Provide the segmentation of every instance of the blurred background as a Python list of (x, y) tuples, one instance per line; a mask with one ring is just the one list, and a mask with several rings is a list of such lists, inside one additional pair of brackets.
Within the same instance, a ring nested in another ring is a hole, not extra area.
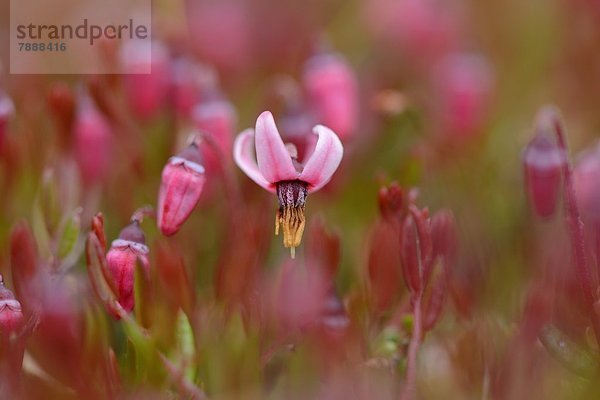
[[(439, 323), (422, 344), (419, 385), (422, 398), (592, 398), (593, 389), (547, 356), (532, 355), (542, 383), (534, 389), (524, 376), (503, 378), (506, 355), (519, 348), (514, 343), (531, 287), (551, 268), (569, 268), (570, 248), (562, 218), (538, 220), (528, 206), (522, 173), (521, 152), (531, 137), (534, 117), (541, 105), (552, 103), (562, 111), (573, 156), (594, 146), (600, 125), (600, 3), (590, 0), (488, 0), (337, 0), (279, 0), (161, 1), (154, 1), (152, 75), (9, 75), (8, 70), (9, 3), (0, 3), (0, 91), (15, 107), (4, 113), (0, 99), (0, 271), (10, 283), (10, 234), (17, 221), (28, 220), (43, 255), (43, 239), (51, 250), (66, 216), (78, 215), (84, 233), (93, 215), (103, 212), (108, 242), (116, 238), (138, 206), (156, 204), (162, 170), (169, 157), (181, 150), (193, 128), (213, 133), (221, 154), (205, 150), (207, 181), (199, 204), (176, 237), (164, 238), (151, 221), (142, 223), (154, 262), (157, 247), (173, 248), (182, 256), (201, 305), (244, 292), (238, 281), (277, 272), (289, 257), (272, 231), (276, 199), (249, 180), (233, 163), (230, 150), (236, 134), (253, 125), (261, 111), (272, 110), (283, 137), (292, 140), (324, 120), (344, 142), (345, 156), (330, 185), (308, 198), (307, 223), (317, 219), (339, 242), (339, 265), (334, 280), (337, 293), (360, 326), (366, 348), (373, 345), (396, 311), (392, 305), (375, 317), (354, 304), (369, 296), (368, 268), (374, 224), (380, 219), (377, 191), (395, 181), (403, 188), (418, 187), (418, 204), (434, 211), (448, 208), (454, 215), (458, 243), (450, 293)], [(240, 366), (211, 364), (212, 353), (205, 358), (208, 372), (199, 375), (209, 393), (230, 393), (232, 399), (254, 387), (252, 374)], [(586, 323), (577, 318), (576, 307), (566, 303), (565, 334), (576, 343), (587, 344)], [(310, 381), (308, 361), (287, 365), (292, 382)], [(99, 46), (107, 62), (128, 63), (121, 48)], [(85, 277), (85, 257), (74, 257), (69, 274)], [(321, 114), (314, 107), (326, 92), (340, 93)], [(322, 398), (343, 398), (343, 390), (332, 389)], [(365, 399), (390, 383), (365, 389)], [(233, 284), (218, 274), (236, 270)], [(331, 379), (331, 387), (344, 386), (345, 378)], [(243, 234), (231, 234), (236, 228), (253, 236), (246, 244)], [(399, 300), (407, 294), (403, 284), (397, 287)], [(220, 338), (211, 336), (206, 342), (218, 346)], [(237, 371), (239, 381), (230, 382), (231, 370)], [(491, 389), (501, 381), (507, 392)], [(289, 381), (289, 393), (301, 391)], [(85, 236), (78, 237), (81, 256)], [(242, 268), (246, 258), (252, 259), (252, 266)], [(223, 340), (237, 340), (233, 332)], [(534, 348), (545, 354), (538, 341)]]

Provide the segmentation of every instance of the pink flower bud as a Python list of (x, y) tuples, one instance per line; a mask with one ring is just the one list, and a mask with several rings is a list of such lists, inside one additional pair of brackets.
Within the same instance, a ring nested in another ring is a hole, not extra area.
[(11, 100), (4, 92), (0, 90), (0, 154), (3, 154), (4, 138), (7, 124), (10, 119), (14, 113), (14, 106)]
[(84, 96), (81, 100), (75, 118), (73, 126), (73, 135), (75, 156), (80, 169), (82, 179), (86, 183), (94, 183), (101, 182), (106, 178), (110, 165), (111, 143), (111, 127), (108, 121), (92, 102), (90, 98)]
[(198, 148), (194, 143), (175, 156), (170, 158), (162, 173), (162, 178), (158, 202), (158, 225), (162, 233), (167, 236), (175, 234), (187, 219), (199, 201), (204, 185), (206, 179), (204, 167), (201, 164), (201, 157)]
[(2, 275), (0, 273), (0, 334), (5, 335), (9, 335), (17, 330), (22, 326), (23, 320), (23, 315), (20, 302), (15, 299), (14, 293), (5, 287)]
[(531, 206), (537, 215), (544, 218), (550, 217), (554, 214), (559, 197), (559, 191), (561, 183), (561, 169), (564, 159), (559, 148), (547, 134), (546, 132), (539, 131), (525, 149), (523, 155), (523, 161), (526, 185)]
[(473, 137), (481, 131), (489, 113), (490, 103), (493, 87), (493, 72), (486, 59), (479, 55), (458, 53), (447, 57), (442, 61), (436, 73), (434, 84), (437, 102), (437, 115), (439, 119), (441, 132), (449, 138), (459, 141)]
[(324, 124), (337, 133), (342, 141), (348, 139), (357, 129), (359, 111), (358, 102), (358, 85), (356, 76), (350, 65), (341, 55), (331, 54), (320, 54), (307, 61), (304, 72), (303, 85), (308, 97), (308, 101), (314, 112), (318, 123)]
[(434, 0), (370, 0), (365, 3), (367, 7), (366, 14), (369, 28), (375, 37), (387, 45), (399, 48), (406, 54), (405, 60), (425, 65), (435, 59), (441, 56), (457, 45), (460, 35), (460, 14), (452, 2), (442, 2)]
[(54, 118), (59, 135), (61, 147), (68, 147), (71, 142), (71, 134), (73, 130), (73, 124), (75, 116), (75, 97), (73, 91), (67, 83), (63, 82), (56, 82), (50, 89), (47, 96), (47, 105)]
[(125, 94), (132, 111), (140, 118), (149, 119), (163, 107), (169, 87), (169, 56), (166, 48), (159, 43), (147, 44), (141, 44), (130, 40), (121, 50), (121, 57), (123, 72), (122, 76)]
[(237, 120), (237, 115), (235, 110), (231, 103), (226, 100), (218, 98), (213, 98), (196, 105), (192, 111), (192, 118), (197, 129), (204, 133), (208, 134), (217, 146), (222, 154), (216, 154), (214, 149), (207, 145), (202, 145), (201, 148), (205, 166), (209, 172), (218, 170), (220, 163), (224, 161), (222, 155), (227, 154), (231, 152), (233, 137), (235, 133)]
[(577, 199), (583, 218), (596, 222), (600, 222), (600, 147), (587, 152), (580, 157), (576, 165), (574, 172), (574, 179)]
[(204, 61), (214, 65), (220, 69), (237, 71), (246, 70), (253, 60), (251, 56), (252, 45), (250, 11), (245, 2), (236, 0), (223, 0), (218, 2), (212, 1), (186, 1), (187, 10), (186, 14), (192, 43), (199, 57)]
[(139, 221), (134, 221), (122, 230), (118, 239), (113, 241), (110, 249), (106, 257), (108, 268), (112, 277), (113, 283), (116, 289), (119, 302), (123, 308), (128, 312), (132, 311), (134, 307), (134, 293), (136, 265), (139, 260), (146, 274), (149, 274), (149, 263), (148, 256), (149, 250), (145, 243), (145, 236), (139, 225)]
[(194, 105), (200, 101), (203, 87), (211, 83), (214, 78), (211, 74), (200, 67), (187, 58), (180, 58), (173, 61), (172, 65), (171, 92), (171, 104), (177, 114), (183, 117), (188, 117), (193, 109)]

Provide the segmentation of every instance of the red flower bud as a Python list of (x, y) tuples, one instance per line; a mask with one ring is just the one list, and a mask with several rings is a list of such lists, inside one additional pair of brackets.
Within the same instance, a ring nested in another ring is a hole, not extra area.
[[(231, 152), (234, 134), (236, 129), (237, 115), (235, 110), (231, 103), (224, 99), (214, 98), (196, 105), (192, 111), (192, 118), (197, 129), (210, 137), (221, 153), (227, 155)], [(204, 159), (204, 165), (209, 172), (218, 170), (220, 165), (224, 160), (220, 154), (216, 154), (214, 149), (202, 144), (201, 148)]]
[(116, 289), (119, 302), (123, 308), (128, 312), (132, 311), (134, 307), (134, 293), (136, 265), (139, 260), (146, 274), (149, 274), (148, 248), (145, 244), (145, 236), (139, 225), (139, 221), (134, 221), (122, 230), (118, 239), (113, 241), (110, 249), (106, 257), (108, 268), (112, 277), (113, 284)]
[(579, 158), (574, 171), (574, 180), (577, 199), (583, 218), (596, 223), (600, 222), (600, 147), (587, 152)]
[(410, 215), (404, 221), (401, 237), (401, 248), (402, 268), (406, 284), (411, 292), (417, 293), (423, 290), (428, 282), (433, 264), (432, 260), (433, 250), (430, 221), (427, 209), (420, 210), (411, 204), (410, 208)]
[(404, 192), (400, 186), (395, 182), (388, 187), (382, 187), (378, 194), (378, 199), (381, 216), (385, 219), (389, 219), (393, 217), (399, 218), (406, 204)]
[(7, 124), (10, 119), (14, 113), (14, 106), (11, 100), (4, 92), (0, 90), (0, 154), (2, 154), (3, 150), (4, 137)]
[(440, 64), (435, 77), (435, 85), (437, 104), (437, 113), (440, 121), (442, 133), (449, 139), (459, 143), (480, 133), (488, 116), (494, 84), (494, 74), (486, 58), (477, 54), (465, 54), (457, 53), (449, 56)]
[(75, 100), (73, 92), (69, 86), (63, 82), (56, 82), (51, 88), (47, 97), (47, 103), (50, 110), (55, 118), (61, 141), (63, 146), (71, 142), (70, 135), (75, 114)]
[(433, 259), (443, 258), (446, 265), (446, 267), (451, 267), (455, 261), (457, 252), (457, 235), (454, 216), (452, 212), (448, 210), (441, 210), (434, 214), (431, 221), (431, 233), (433, 245)]
[(29, 313), (36, 307), (36, 300), (39, 296), (35, 292), (35, 281), (40, 271), (38, 264), (38, 253), (34, 237), (29, 227), (24, 221), (15, 226), (11, 234), (10, 243), (11, 270), (14, 287), (18, 297), (22, 300), (23, 306), (26, 312)]
[(5, 335), (9, 335), (17, 330), (22, 326), (23, 320), (23, 315), (20, 302), (15, 299), (14, 293), (5, 287), (2, 275), (0, 273), (0, 334)]
[(555, 211), (559, 196), (559, 191), (561, 183), (561, 169), (564, 161), (564, 157), (557, 145), (544, 131), (538, 131), (535, 136), (526, 147), (523, 154), (523, 159), (525, 178), (529, 199), (533, 209), (538, 216), (545, 218), (550, 217)]
[(88, 97), (83, 97), (78, 108), (73, 127), (73, 137), (76, 157), (84, 183), (93, 183), (100, 182), (105, 179), (110, 165), (111, 129), (110, 125), (106, 118), (99, 111)]
[(203, 82), (202, 75), (203, 73), (200, 68), (187, 58), (180, 58), (173, 61), (172, 66), (172, 77), (170, 90), (171, 92), (171, 105), (177, 114), (184, 118), (189, 116), (193, 106), (199, 102)]
[(189, 216), (197, 204), (199, 200), (205, 181), (204, 167), (201, 164), (201, 158), (197, 145), (193, 144), (181, 152), (176, 156), (170, 158), (162, 173), (162, 179), (159, 193), (158, 208), (158, 224), (159, 228), (164, 235), (170, 236), (176, 233)]
[(167, 49), (157, 42), (147, 46), (131, 40), (122, 48), (123, 82), (126, 97), (132, 110), (139, 118), (148, 119), (161, 109), (164, 104), (169, 87), (169, 76), (170, 62)]
[(304, 73), (303, 84), (308, 96), (309, 103), (316, 115), (318, 123), (324, 124), (338, 134), (339, 138), (343, 141), (347, 139), (355, 132), (358, 122), (358, 85), (356, 76), (350, 65), (342, 56), (334, 54), (320, 54), (312, 58), (307, 62)]

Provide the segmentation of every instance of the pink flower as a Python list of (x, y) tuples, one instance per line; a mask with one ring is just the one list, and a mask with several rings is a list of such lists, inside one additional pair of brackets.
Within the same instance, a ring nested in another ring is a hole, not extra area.
[(113, 284), (116, 289), (119, 302), (124, 309), (128, 312), (133, 311), (135, 299), (134, 293), (136, 264), (139, 259), (146, 274), (149, 274), (149, 265), (148, 256), (149, 250), (145, 243), (145, 236), (139, 225), (139, 221), (135, 220), (121, 231), (118, 239), (112, 242), (111, 247), (106, 257), (108, 268), (112, 277)]
[(196, 144), (193, 142), (190, 146), (182, 151), (176, 156), (170, 158), (162, 173), (162, 180), (159, 195), (157, 220), (160, 230), (165, 236), (170, 236), (176, 233), (189, 216), (197, 204), (203, 189), (205, 181), (204, 167), (201, 164), (201, 159), (200, 152)]
[[(290, 248), (292, 257), (295, 255), (295, 250), (300, 244), (305, 225), (304, 209), (307, 195), (318, 190), (328, 183), (341, 162), (343, 154), (343, 146), (337, 135), (330, 129), (322, 125), (316, 125), (312, 131), (318, 138), (315, 148), (302, 160), (298, 160), (296, 148), (292, 145), (283, 143), (271, 112), (265, 111), (257, 118), (255, 130), (247, 129), (236, 138), (234, 145), (234, 160), (243, 172), (259, 185), (272, 193), (276, 193), (279, 201), (279, 209), (276, 215), (276, 223), (275, 234), (278, 235), (280, 226), (283, 230), (283, 243), (286, 248)], [(253, 145), (255, 147), (256, 161), (253, 156)]]
[(331, 54), (320, 54), (309, 59), (305, 66), (303, 78), (303, 85), (307, 95), (310, 106), (313, 110), (318, 121), (330, 127), (344, 140), (348, 139), (355, 131), (357, 126), (358, 107), (358, 84), (356, 76), (350, 65), (341, 55)]
[(109, 122), (93, 103), (89, 97), (85, 96), (81, 99), (76, 115), (73, 127), (74, 148), (77, 162), (78, 163), (82, 178), (85, 183), (94, 183), (103, 181), (108, 173), (110, 165), (111, 141), (111, 134), (112, 130)]

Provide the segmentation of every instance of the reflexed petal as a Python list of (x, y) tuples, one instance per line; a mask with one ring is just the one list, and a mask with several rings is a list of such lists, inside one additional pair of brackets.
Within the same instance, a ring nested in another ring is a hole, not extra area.
[(234, 159), (239, 168), (252, 180), (262, 187), (272, 192), (275, 192), (275, 187), (268, 182), (259, 171), (257, 163), (252, 154), (254, 151), (254, 145), (253, 141), (254, 137), (254, 129), (247, 129), (239, 134), (235, 141), (233, 152)]
[(284, 144), (279, 133), (272, 115), (269, 111), (264, 111), (258, 118), (256, 124), (255, 143), (258, 167), (264, 178), (271, 183), (288, 180), (294, 180), (298, 178), (298, 173), (294, 167), (291, 157)]
[(313, 132), (318, 136), (318, 140), (314, 152), (307, 161), (299, 179), (310, 184), (309, 192), (313, 192), (321, 188), (327, 184), (338, 167), (341, 161), (343, 154), (343, 147), (341, 141), (332, 130), (322, 125), (317, 125), (313, 128)]

